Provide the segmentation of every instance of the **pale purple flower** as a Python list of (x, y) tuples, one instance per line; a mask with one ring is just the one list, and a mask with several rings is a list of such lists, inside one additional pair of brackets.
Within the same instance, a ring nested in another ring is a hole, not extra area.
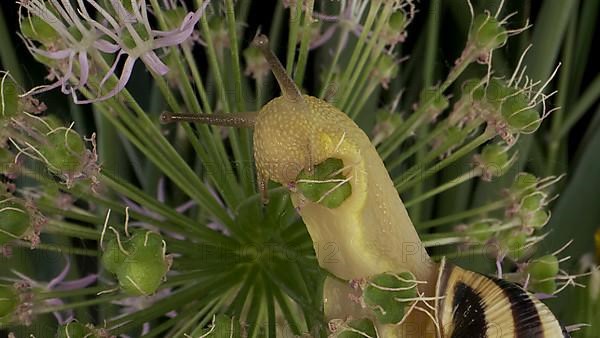
[[(132, 13), (125, 8), (120, 0), (110, 0), (110, 4), (117, 14), (115, 18), (93, 0), (87, 0), (107, 22), (107, 26), (101, 24), (95, 20), (85, 11), (81, 13), (87, 20), (94, 27), (116, 42), (118, 52), (115, 61), (100, 83), (101, 88), (111, 76), (115, 75), (116, 69), (120, 62), (122, 57), (126, 57), (118, 82), (109, 92), (97, 98), (86, 100), (79, 100), (75, 94), (73, 95), (75, 102), (80, 104), (91, 103), (105, 100), (114, 96), (124, 89), (130, 77), (137, 59), (141, 59), (148, 69), (161, 76), (166, 74), (169, 69), (156, 54), (155, 50), (179, 45), (186, 41), (192, 34), (196, 25), (204, 13), (209, 1), (205, 1), (197, 11), (188, 13), (176, 29), (169, 31), (153, 30), (150, 25), (145, 0), (136, 3), (132, 1)], [(132, 39), (135, 46), (129, 46), (126, 39)], [(138, 32), (135, 27), (143, 27), (144, 32)]]
[[(62, 271), (50, 281), (46, 283), (33, 280), (33, 279), (13, 269), (12, 272), (21, 279), (18, 280), (14, 279), (6, 279), (15, 282), (23, 282), (31, 288), (45, 291), (60, 290), (75, 290), (84, 288), (96, 282), (97, 278), (97, 274), (91, 274), (79, 279), (69, 281), (65, 281), (70, 269), (70, 260), (66, 256), (66, 264)], [(60, 325), (67, 323), (74, 318), (72, 310), (67, 310), (64, 312), (52, 312)], [(64, 304), (62, 300), (58, 298), (52, 298), (44, 300), (45, 305), (54, 306)]]
[[(50, 78), (56, 78), (56, 82), (50, 85), (37, 86), (25, 94), (27, 96), (41, 93), (59, 87), (63, 93), (69, 94), (86, 85), (89, 79), (90, 63), (90, 51), (96, 50), (106, 53), (115, 53), (119, 48), (103, 39), (102, 34), (94, 28), (85, 24), (78, 12), (85, 11), (82, 1), (78, 0), (79, 8), (74, 8), (70, 1), (62, 0), (52, 0), (48, 1), (38, 0), (28, 0), (19, 2), (20, 7), (26, 10), (27, 14), (41, 18), (58, 33), (63, 41), (56, 41), (55, 45), (44, 49), (28, 39), (23, 39), (29, 51), (34, 55), (38, 55), (57, 61), (66, 62), (66, 68), (59, 72), (51, 69)], [(68, 30), (72, 27), (76, 28), (82, 37), (77, 37)], [(79, 63), (79, 74), (74, 73), (74, 61)], [(28, 20), (28, 17), (23, 17), (20, 12), (19, 20), (23, 25), (23, 20)], [(48, 7), (49, 5), (58, 13), (58, 17)]]

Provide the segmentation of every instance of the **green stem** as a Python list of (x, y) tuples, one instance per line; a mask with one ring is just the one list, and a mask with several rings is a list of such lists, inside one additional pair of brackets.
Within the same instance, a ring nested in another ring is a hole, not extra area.
[(414, 196), (419, 196), (404, 203), (407, 208), (418, 204), (425, 200), (426, 200), (452, 188), (461, 184), (482, 174), (482, 168), (476, 168), (472, 170), (465, 173), (460, 176), (445, 183), (427, 192), (420, 194)]
[[(305, 69), (308, 57), (310, 39), (311, 37), (311, 28), (313, 21), (313, 14), (314, 0), (308, 0), (306, 4), (307, 4), (307, 8), (304, 14), (304, 21), (302, 31), (302, 36), (299, 53), (298, 60), (295, 71), (294, 76), (295, 81), (297, 85), (301, 87), (302, 85), (305, 73)], [(303, 2), (302, 0), (297, 2)]]
[[(429, 168), (422, 172), (418, 167), (408, 171), (413, 173), (406, 179), (402, 178), (396, 183), (396, 187), (399, 192), (401, 192), (413, 186), (418, 182), (423, 180), (431, 176), (460, 158), (466, 155), (483, 144), (494, 136), (493, 132), (487, 130), (469, 143), (459, 149), (443, 160), (439, 162), (433, 167)], [(419, 177), (415, 179), (416, 175)]]
[(296, 1), (295, 4), (297, 6), (290, 5), (290, 17), (288, 43), (286, 65), (286, 72), (289, 74), (293, 74), (293, 70), (297, 44), (298, 37), (298, 33), (302, 12), (302, 6), (304, 1)]
[(15, 52), (18, 49), (15, 49), (12, 43), (12, 38), (13, 32), (9, 32), (8, 28), (2, 8), (0, 6), (0, 58), (1, 64), (5, 70), (9, 71), (14, 80), (21, 86), (27, 86), (24, 82), (24, 78), (22, 74), (21, 63)]
[(507, 200), (499, 200), (479, 207), (464, 211), (459, 212), (454, 214), (442, 217), (428, 221), (414, 224), (417, 230), (422, 230), (436, 227), (459, 221), (465, 219), (485, 214), (489, 212), (495, 211), (503, 208), (507, 206)]

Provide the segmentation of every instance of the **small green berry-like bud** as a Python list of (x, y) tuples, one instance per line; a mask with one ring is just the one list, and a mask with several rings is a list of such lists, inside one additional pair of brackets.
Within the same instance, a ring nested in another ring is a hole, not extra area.
[(527, 237), (526, 233), (520, 232), (512, 233), (507, 235), (505, 239), (505, 244), (508, 250), (508, 254), (513, 260), (518, 260), (524, 256), (525, 252), (525, 248)]
[(17, 85), (8, 74), (0, 74), (0, 127), (4, 128), (3, 127), (4, 123), (8, 121), (17, 114), (18, 110), (19, 102), (19, 96), (18, 89)]
[(477, 101), (483, 99), (485, 93), (484, 86), (481, 79), (470, 79), (463, 82), (462, 87), (462, 95), (469, 95), (473, 101)]
[(510, 189), (512, 193), (518, 196), (522, 196), (530, 194), (535, 192), (536, 186), (538, 182), (538, 178), (534, 175), (529, 173), (522, 172), (517, 175)]
[(552, 279), (547, 279), (549, 280), (537, 281), (533, 281), (531, 284), (531, 289), (535, 292), (537, 292), (547, 294), (553, 294), (557, 289), (556, 280)]
[(550, 215), (545, 211), (543, 210), (539, 210), (527, 215), (524, 220), (525, 226), (528, 226), (537, 229), (539, 229), (545, 226), (548, 222), (550, 218)]
[(57, 331), (56, 338), (92, 338), (96, 337), (87, 326), (76, 321), (72, 321), (70, 322), (59, 326)]
[(245, 337), (245, 333), (239, 321), (234, 318), (231, 318), (221, 314), (216, 316), (213, 322), (209, 328), (203, 329), (199, 336), (206, 337), (210, 337), (219, 338), (223, 337), (240, 338)]
[(0, 319), (1, 319), (10, 315), (14, 312), (19, 302), (18, 296), (16, 290), (12, 286), (6, 285), (0, 285)]
[(305, 169), (299, 175), (297, 181), (297, 188), (303, 195), (311, 201), (321, 204), (328, 208), (337, 208), (351, 195), (352, 191), (350, 183), (346, 181), (346, 177), (340, 172), (343, 167), (343, 161), (339, 159), (329, 158), (313, 168), (312, 173)]
[(449, 106), (449, 102), (447, 98), (440, 92), (439, 88), (435, 87), (430, 87), (422, 90), (420, 94), (420, 106), (424, 105), (429, 102), (428, 109), (428, 115), (429, 113), (433, 118), (444, 110)]
[(485, 242), (489, 239), (490, 239), (493, 233), (489, 230), (491, 225), (487, 222), (476, 222), (469, 227), (469, 237), (481, 243)]
[(417, 296), (417, 282), (415, 276), (409, 272), (403, 272), (398, 274), (392, 273), (381, 273), (370, 278), (367, 285), (363, 291), (363, 297), (366, 304), (373, 312), (378, 320), (384, 324), (395, 324), (400, 322), (405, 316), (407, 309)]
[(20, 27), (22, 34), (27, 38), (31, 40), (37, 41), (47, 46), (51, 45), (59, 40), (60, 36), (46, 21), (39, 17), (35, 16), (31, 16), (21, 21)]
[(521, 201), (521, 211), (526, 212), (534, 212), (539, 210), (545, 205), (546, 194), (538, 191), (530, 194), (524, 197)]
[(397, 63), (391, 55), (383, 53), (380, 57), (375, 68), (374, 73), (375, 76), (379, 81), (382, 84), (383, 88), (387, 89), (389, 84), (390, 80), (397, 76), (398, 72), (398, 67)]
[(483, 148), (479, 158), (482, 163), (481, 164), (490, 175), (496, 176), (500, 176), (503, 172), (503, 170), (507, 165), (509, 161), (509, 157), (505, 147), (501, 146), (497, 144), (488, 144)]
[(371, 320), (367, 319), (359, 319), (357, 320), (353, 320), (343, 324), (336, 328), (336, 330), (331, 337), (340, 338), (355, 338), (374, 337), (378, 337), (376, 328)]
[(181, 24), (185, 17), (186, 13), (185, 9), (182, 7), (178, 7), (171, 9), (163, 9), (162, 12), (166, 24), (168, 29), (171, 30), (178, 28)]
[(44, 156), (51, 168), (58, 174), (76, 174), (84, 165), (86, 149), (85, 142), (78, 133), (71, 129), (60, 129), (50, 133), (47, 137), (47, 142), (41, 147), (40, 151)]
[(389, 19), (388, 24), (388, 28), (391, 30), (396, 31), (400, 31), (404, 30), (406, 23), (406, 16), (404, 12), (400, 10), (393, 13), (392, 13)]
[(0, 246), (16, 239), (20, 239), (25, 234), (32, 224), (31, 216), (26, 208), (19, 203), (11, 200), (7, 200), (0, 202)]
[(506, 30), (496, 18), (486, 14), (480, 14), (474, 19), (470, 33), (470, 39), (479, 49), (489, 50), (497, 48), (505, 44), (508, 37)]
[(559, 264), (558, 260), (555, 256), (551, 255), (547, 255), (536, 259), (531, 262), (527, 267), (527, 271), (533, 279), (538, 280), (546, 279), (551, 277), (555, 277), (559, 271)]
[[(122, 251), (119, 245), (117, 238), (113, 235), (106, 243), (104, 247), (104, 251), (101, 259), (103, 265), (106, 270), (112, 273), (117, 273), (118, 269), (123, 263), (127, 255)], [(123, 242), (123, 239), (121, 239), (121, 244), (126, 247), (126, 243)]]
[(162, 237), (158, 233), (137, 231), (127, 243), (127, 249), (129, 253), (117, 269), (117, 276), (120, 285), (126, 293), (133, 295), (149, 295), (154, 293), (158, 288), (168, 272), (169, 264), (167, 257), (165, 258)]

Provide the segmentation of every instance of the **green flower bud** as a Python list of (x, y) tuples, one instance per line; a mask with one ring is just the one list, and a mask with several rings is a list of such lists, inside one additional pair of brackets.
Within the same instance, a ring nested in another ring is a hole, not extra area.
[(20, 28), (23, 35), (27, 38), (31, 40), (37, 41), (47, 46), (48, 46), (60, 40), (60, 36), (46, 21), (39, 17), (35, 16), (30, 16), (30, 17), (23, 19), (20, 24)]
[(339, 159), (330, 158), (315, 166), (310, 174), (305, 168), (298, 176), (297, 181), (297, 187), (300, 193), (311, 201), (321, 204), (328, 208), (337, 208), (351, 195), (352, 189), (349, 182), (343, 182), (346, 178), (340, 171), (343, 167), (343, 161)]
[(393, 13), (392, 13), (389, 19), (388, 24), (388, 28), (393, 31), (400, 31), (404, 30), (406, 23), (406, 16), (404, 12), (400, 10)]
[[(144, 24), (142, 23), (134, 23), (132, 25), (135, 31), (141, 39), (142, 41), (146, 41), (150, 39), (150, 36)], [(122, 32), (123, 36), (123, 42), (127, 48), (132, 49), (136, 48), (137, 44), (136, 41), (128, 30), (124, 29)]]
[(344, 323), (337, 328), (331, 337), (340, 338), (355, 338), (374, 337), (378, 337), (376, 328), (371, 320), (367, 319), (357, 319), (359, 320), (354, 320)]
[(518, 196), (522, 196), (530, 194), (536, 191), (536, 186), (538, 182), (538, 178), (534, 175), (529, 173), (522, 172), (517, 175), (510, 189), (512, 193)]
[(521, 231), (516, 233), (512, 233), (507, 235), (505, 239), (505, 244), (508, 251), (508, 256), (515, 260), (521, 259), (525, 254), (525, 247), (527, 243), (527, 235)]
[[(124, 262), (127, 255), (120, 249), (118, 241), (116, 236), (112, 235), (110, 239), (106, 243), (104, 246), (104, 250), (101, 259), (103, 265), (106, 270), (112, 273), (117, 273), (118, 269)], [(121, 244), (125, 247), (127, 243), (123, 243), (123, 241), (121, 238)]]
[(202, 330), (201, 334), (198, 336), (207, 337), (212, 337), (219, 338), (223, 337), (240, 338), (245, 337), (245, 333), (239, 321), (221, 314), (215, 317), (211, 327)]
[(0, 319), (1, 319), (10, 315), (14, 312), (17, 307), (19, 300), (18, 295), (14, 287), (7, 285), (0, 285)]
[(171, 9), (163, 9), (162, 13), (168, 30), (172, 30), (179, 27), (183, 21), (186, 15), (186, 10), (182, 7), (178, 7)]
[(76, 321), (72, 321), (68, 323), (59, 326), (56, 334), (56, 338), (93, 338), (98, 336), (94, 335), (91, 330), (87, 326)]
[(164, 254), (162, 238), (159, 234), (152, 232), (144, 232), (140, 231), (135, 233), (132, 237), (126, 244), (126, 249), (129, 253), (117, 269), (117, 278), (122, 289), (128, 294), (137, 296), (153, 294), (158, 288), (164, 279), (169, 268), (169, 263)]
[(549, 280), (537, 281), (532, 281), (531, 284), (530, 289), (535, 292), (547, 294), (553, 294), (557, 289), (557, 285), (555, 280), (553, 279), (547, 279)]
[(506, 83), (500, 79), (492, 78), (489, 82), (487, 86), (482, 86), (485, 90), (485, 97), (486, 101), (492, 105), (496, 109), (501, 109), (508, 97), (509, 97), (513, 94), (515, 90), (506, 86)]
[(384, 324), (395, 324), (400, 322), (404, 317), (407, 309), (417, 296), (417, 284), (415, 276), (409, 272), (403, 272), (398, 274), (392, 273), (381, 273), (370, 278), (367, 285), (363, 291), (363, 296), (365, 303), (373, 312), (378, 320)]
[(429, 87), (431, 88), (426, 88), (421, 91), (420, 96), (420, 105), (423, 106), (429, 102), (428, 109), (429, 114), (434, 115), (438, 114), (444, 110), (449, 106), (449, 102), (447, 98), (440, 92), (439, 88), (435, 87)]
[(11, 77), (4, 73), (0, 78), (0, 128), (8, 121), (17, 115), (19, 106), (19, 93), (17, 84), (13, 81)]
[(537, 229), (539, 229), (545, 226), (548, 222), (550, 218), (550, 217), (549, 213), (543, 210), (539, 210), (530, 214), (526, 217), (525, 224), (524, 225)]
[(513, 114), (506, 118), (508, 125), (512, 128), (517, 130), (522, 133), (526, 133), (527, 134), (535, 132), (539, 127), (541, 123), (540, 116), (538, 112), (534, 109), (528, 109)]
[(526, 212), (534, 212), (540, 210), (545, 204), (546, 194), (538, 191), (530, 194), (524, 197), (521, 201), (521, 211)]
[(487, 222), (477, 222), (469, 226), (469, 237), (475, 240), (480, 243), (483, 243), (490, 239), (493, 233), (489, 231), (491, 225)]
[(384, 53), (380, 57), (375, 68), (374, 73), (377, 78), (384, 88), (388, 88), (389, 81), (393, 78), (397, 76), (398, 72), (398, 66), (396, 62), (392, 56)]
[(84, 140), (78, 133), (71, 129), (67, 131), (63, 129), (57, 130), (47, 135), (46, 142), (40, 149), (40, 151), (48, 162), (52, 171), (58, 174), (74, 174), (80, 171), (85, 161), (86, 148)]
[(529, 263), (526, 270), (530, 275), (532, 279), (537, 280), (541, 280), (549, 278), (554, 277), (559, 273), (559, 263), (557, 257), (551, 255), (547, 255), (536, 259)]
[(32, 219), (27, 209), (19, 203), (12, 200), (7, 200), (0, 202), (0, 246), (13, 240), (22, 238), (26, 234), (32, 223)]
[(506, 30), (496, 18), (486, 14), (477, 15), (474, 20), (469, 34), (470, 40), (477, 48), (487, 50), (498, 48), (506, 43), (508, 36)]
[(491, 175), (495, 176), (499, 176), (503, 174), (503, 170), (507, 165), (509, 161), (509, 156), (507, 152), (505, 147), (497, 144), (488, 144), (483, 148), (479, 158), (482, 163), (481, 164), (487, 172)]
[(482, 83), (481, 79), (470, 79), (463, 82), (462, 87), (462, 92), (463, 96), (469, 96), (471, 100), (476, 101), (482, 100), (485, 94), (485, 87)]

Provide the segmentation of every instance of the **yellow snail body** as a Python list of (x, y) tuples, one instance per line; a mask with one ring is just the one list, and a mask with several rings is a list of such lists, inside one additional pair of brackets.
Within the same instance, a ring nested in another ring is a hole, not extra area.
[[(407, 328), (411, 325), (423, 327), (414, 337), (462, 337), (465, 331), (475, 337), (563, 337), (562, 331), (552, 313), (540, 302), (514, 284), (509, 284), (515, 298), (511, 301), (506, 286), (496, 283), (494, 279), (448, 265), (434, 263), (427, 254), (387, 171), (375, 148), (365, 133), (343, 112), (323, 100), (302, 94), (269, 48), (267, 38), (261, 34), (253, 42), (264, 54), (284, 94), (270, 101), (257, 113), (219, 114), (178, 114), (164, 113), (161, 118), (163, 122), (188, 121), (227, 126), (254, 127), (254, 154), (258, 175), (258, 183), (264, 203), (268, 202), (267, 183), (272, 180), (290, 188), (292, 201), (298, 210), (312, 238), (320, 266), (338, 278), (328, 278), (325, 287), (325, 310), (327, 318), (358, 317), (374, 317), (348, 296), (357, 290), (340, 281), (357, 281), (380, 273), (409, 271), (421, 282), (421, 295), (435, 300), (435, 316), (429, 317), (415, 311), (399, 325), (377, 325), (380, 337), (409, 337)], [(340, 182), (315, 201), (307, 198), (297, 186), (302, 183), (316, 184), (324, 183), (298, 178), (320, 170), (319, 165), (331, 159), (341, 160), (341, 168), (334, 173), (331, 182)], [(480, 308), (470, 306), (485, 313), (478, 313), (477, 321), (459, 321), (457, 316), (474, 315), (453, 311), (455, 305), (477, 299), (473, 294), (485, 299)], [(344, 184), (349, 184), (352, 192), (342, 196), (332, 208), (323, 202), (326, 196)], [(530, 312), (533, 308), (541, 319), (538, 326), (521, 329), (519, 315), (533, 316)], [(488, 335), (490, 327), (508, 328), (497, 336)], [(466, 285), (472, 292), (467, 294), (457, 285)], [(498, 304), (492, 309), (485, 309), (487, 303)], [(438, 328), (433, 330), (430, 322), (436, 322)], [(535, 306), (522, 306), (521, 301)]]

